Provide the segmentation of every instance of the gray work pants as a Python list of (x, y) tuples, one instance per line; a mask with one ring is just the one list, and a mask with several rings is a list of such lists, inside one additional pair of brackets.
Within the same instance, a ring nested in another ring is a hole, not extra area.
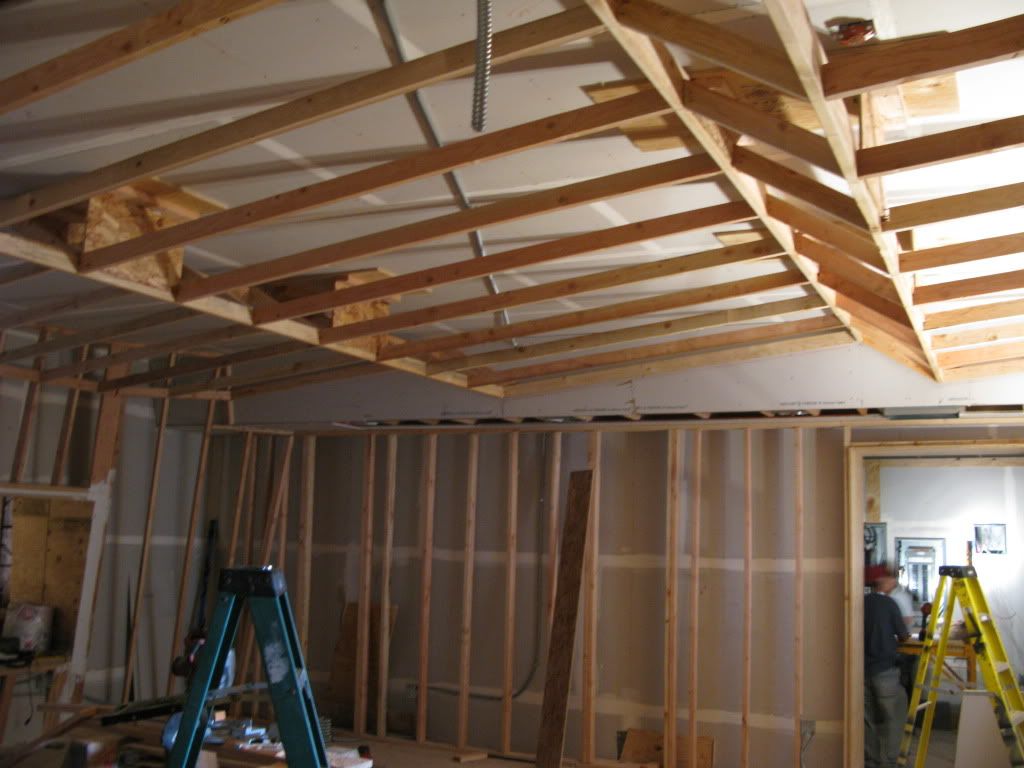
[(908, 704), (905, 692), (900, 682), (899, 668), (894, 667), (871, 677), (865, 677), (865, 704), (864, 708), (865, 722), (864, 740), (865, 744), (865, 768), (895, 768), (898, 755), (903, 728), (907, 715)]

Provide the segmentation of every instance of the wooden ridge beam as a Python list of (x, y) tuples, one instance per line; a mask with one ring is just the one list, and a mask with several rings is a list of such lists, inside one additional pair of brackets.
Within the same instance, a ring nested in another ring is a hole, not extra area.
[(764, 342), (747, 344), (732, 348), (710, 350), (646, 362), (639, 362), (598, 371), (588, 371), (562, 375), (557, 377), (519, 383), (506, 386), (505, 391), (507, 397), (535, 396), (575, 387), (589, 386), (610, 381), (620, 381), (658, 375), (702, 366), (723, 365), (788, 354), (818, 350), (854, 343), (848, 329), (842, 328), (794, 338), (768, 340)]
[(642, 346), (499, 370), (487, 370), (471, 373), (469, 377), (470, 387), (488, 384), (499, 384), (504, 385), (551, 376), (624, 364), (639, 361), (650, 361), (667, 357), (674, 358), (686, 353), (737, 346), (841, 328), (842, 324), (833, 315), (778, 324), (772, 323), (754, 328), (699, 336), (661, 343)]
[(926, 314), (924, 324), (925, 330), (931, 330), (979, 322), (1009, 318), (1014, 318), (1024, 314), (1024, 299), (1001, 301), (962, 308)]
[(187, 353), (207, 345), (261, 333), (259, 329), (247, 326), (228, 326), (214, 330), (207, 330), (161, 342), (124, 350), (100, 357), (93, 357), (63, 366), (44, 370), (42, 380), (47, 381), (68, 376), (75, 376), (116, 365), (154, 358), (170, 353)]
[(866, 177), (899, 172), (1015, 147), (1024, 144), (1024, 116), (1018, 116), (861, 149), (856, 154), (858, 175)]
[[(415, 59), (403, 64), (340, 83), (255, 114), (142, 153), (91, 172), (0, 202), (0, 227), (61, 208), (103, 192), (276, 135), (434, 84), (469, 74), (475, 69), (475, 40)], [(603, 27), (586, 8), (578, 8), (496, 33), (492, 42), (492, 64), (496, 66), (546, 49), (598, 34)]]
[(745, 147), (738, 146), (734, 149), (732, 160), (736, 169), (768, 185), (795, 197), (808, 204), (824, 212), (835, 216), (856, 227), (866, 228), (867, 224), (864, 216), (858, 208), (855, 199), (812, 178), (773, 161)]
[(67, 334), (35, 344), (16, 348), (0, 353), (0, 363), (32, 356), (53, 353), (123, 336), (142, 330), (160, 327), (192, 317), (193, 313), (189, 309), (179, 307), (161, 311), (152, 315), (120, 321), (96, 328), (83, 331), (79, 333)]
[(826, 139), (822, 136), (755, 107), (703, 87), (691, 81), (686, 81), (682, 100), (686, 107), (724, 127), (758, 140), (833, 173), (839, 174), (840, 170)]
[(373, 191), (443, 173), (471, 164), (499, 158), (522, 151), (605, 130), (636, 118), (658, 115), (670, 110), (655, 91), (642, 91), (622, 98), (572, 110), (419, 153), (314, 184), (304, 186), (83, 253), (79, 268), (86, 273), (214, 236), (272, 221), (291, 214), (369, 193)]
[(1010, 272), (1005, 272), (917, 287), (914, 291), (914, 302), (919, 304), (967, 298), (1006, 291), (1024, 289), (1024, 270)]
[(926, 249), (914, 250), (900, 255), (900, 267), (902, 272), (911, 272), (966, 263), (982, 259), (1015, 254), (1024, 252), (1024, 233), (1011, 234), (962, 243), (957, 243)]
[(880, 88), (1018, 56), (1024, 48), (1024, 14), (955, 32), (879, 46), (869, 44), (847, 50), (843, 56), (822, 66), (821, 73), (823, 91), (827, 98), (838, 100), (872, 89)]
[(870, 266), (882, 271), (886, 271), (886, 266), (869, 234), (865, 231), (833, 218), (828, 218), (769, 194), (766, 198), (766, 210), (768, 215), (788, 225), (795, 231), (802, 232), (853, 257)]
[(1016, 339), (1024, 339), (1024, 322), (1016, 322), (1001, 325), (936, 334), (931, 337), (932, 349), (940, 350), (977, 345), (986, 345)]
[(459, 356), (427, 364), (428, 373), (456, 370), (465, 371), (486, 366), (574, 352), (592, 348), (637, 341), (691, 331), (711, 328), (799, 312), (825, 308), (825, 302), (816, 295), (731, 309), (721, 310), (693, 316), (661, 321), (604, 332), (595, 333), (468, 356)]
[(414, 222), (391, 229), (320, 247), (208, 277), (183, 279), (178, 290), (179, 300), (186, 302), (243, 287), (286, 277), (355, 258), (385, 253), (441, 237), (458, 234), (503, 222), (507, 222), (557, 210), (562, 210), (627, 193), (711, 177), (721, 172), (707, 156), (699, 155), (657, 164), (528, 194), (431, 219)]
[(65, 312), (71, 311), (107, 301), (124, 295), (123, 291), (109, 286), (83, 294), (58, 299), (26, 309), (12, 312), (0, 317), (0, 329), (23, 327), (44, 320), (50, 320), (55, 316)]
[(731, 32), (721, 27), (663, 6), (651, 0), (613, 0), (609, 5), (619, 23), (634, 31), (682, 46), (699, 57), (754, 79), (795, 97), (804, 98), (803, 87), (791, 64), (783, 53)]
[(883, 229), (887, 231), (899, 231), (930, 224), (1024, 205), (1024, 182), (1012, 184), (896, 206), (890, 209), (888, 219), (883, 222)]
[(183, 0), (166, 11), (147, 18), (0, 81), (0, 115), (15, 110), (187, 39), (224, 25), (244, 16), (271, 6), (281, 0)]
[(379, 353), (379, 360), (410, 356), (420, 357), (433, 352), (461, 348), (553, 331), (696, 305), (800, 285), (807, 280), (793, 269), (767, 275), (709, 287), (690, 289), (584, 310), (579, 310), (548, 317), (479, 330), (386, 346)]
[(350, 304), (431, 288), (455, 282), (623, 245), (723, 224), (747, 221), (755, 216), (744, 202), (732, 202), (706, 208), (640, 221), (606, 229), (594, 231), (498, 253), (480, 258), (474, 258), (316, 295), (257, 307), (253, 311), (254, 323), (259, 324), (311, 314)]
[(406, 328), (435, 323), (450, 319), (554, 299), (562, 297), (727, 265), (782, 255), (785, 251), (770, 239), (764, 239), (759, 241), (594, 273), (583, 276), (508, 291), (492, 296), (488, 295), (325, 329), (321, 331), (321, 342), (344, 340)]

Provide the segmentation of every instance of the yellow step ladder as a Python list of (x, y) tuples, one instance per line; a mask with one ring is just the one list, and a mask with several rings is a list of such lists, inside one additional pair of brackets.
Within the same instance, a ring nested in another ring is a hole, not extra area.
[(970, 566), (944, 566), (939, 569), (940, 577), (919, 663), (902, 739), (898, 765), (908, 766), (918, 714), (925, 711), (914, 763), (915, 768), (924, 768), (941, 677), (955, 606), (959, 603), (967, 634), (965, 641), (973, 646), (981, 670), (984, 687), (994, 695), (994, 707), (1002, 738), (1008, 749), (1012, 766), (1024, 766), (1024, 700), (974, 568)]

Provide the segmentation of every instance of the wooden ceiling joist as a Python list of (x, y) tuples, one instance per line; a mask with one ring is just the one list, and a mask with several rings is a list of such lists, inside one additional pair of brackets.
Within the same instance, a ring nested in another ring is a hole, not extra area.
[(23, 327), (46, 320), (51, 320), (63, 313), (105, 302), (124, 295), (123, 291), (110, 287), (105, 287), (86, 293), (54, 300), (40, 305), (0, 316), (0, 329)]
[(733, 202), (584, 233), (520, 248), (413, 272), (373, 282), (254, 308), (253, 321), (262, 324), (288, 318), (304, 316), (346, 305), (432, 288), (471, 278), (497, 274), (511, 270), (661, 237), (723, 224), (741, 222), (753, 218), (753, 213), (745, 203)]
[(994, 320), (1013, 318), (1024, 314), (1024, 300), (1016, 299), (1007, 301), (1000, 301), (927, 314), (925, 317), (924, 326), (926, 330), (932, 330)]
[(424, 357), (432, 353), (502, 341), (649, 314), (757, 294), (800, 285), (807, 281), (802, 274), (793, 269), (754, 278), (699, 288), (689, 289), (531, 320), (422, 340), (383, 346), (377, 357), (381, 361), (409, 356)]
[[(0, 227), (58, 209), (106, 191), (294, 129), (434, 84), (469, 74), (474, 70), (476, 42), (470, 41), (399, 65), (335, 85), (272, 108), (148, 151), (82, 175), (0, 202)], [(496, 66), (550, 48), (599, 34), (602, 26), (586, 8), (578, 8), (496, 33), (492, 41), (492, 65)]]
[(1024, 182), (1012, 184), (896, 206), (890, 209), (888, 217), (883, 223), (883, 228), (888, 231), (897, 231), (959, 218), (1007, 209), (1013, 207), (1024, 206)]
[(769, 194), (766, 198), (766, 208), (768, 215), (788, 225), (796, 232), (801, 232), (837, 249), (878, 270), (885, 271), (886, 268), (876, 246), (866, 231), (835, 219), (811, 211)]
[(193, 316), (191, 311), (185, 308), (172, 308), (148, 316), (132, 318), (127, 320), (121, 320), (104, 326), (75, 333), (67, 334), (33, 344), (0, 352), (0, 362), (7, 362), (77, 348), (120, 337), (144, 330), (156, 328), (184, 320)]
[(911, 251), (900, 255), (900, 267), (902, 272), (912, 272), (967, 263), (983, 259), (1015, 254), (1024, 252), (1024, 232), (973, 241)]
[(333, 370), (356, 365), (373, 366), (373, 363), (362, 363), (344, 362), (335, 354), (329, 353), (314, 360), (305, 360), (282, 366), (243, 373), (217, 375), (208, 381), (170, 386), (169, 390), (173, 396), (205, 391), (229, 389), (298, 376), (328, 370)]
[(773, 323), (753, 328), (698, 336), (656, 344), (643, 345), (607, 352), (503, 369), (471, 372), (469, 376), (469, 386), (500, 384), (504, 385), (556, 375), (586, 371), (642, 361), (649, 361), (712, 349), (741, 346), (764, 341), (773, 341), (843, 328), (842, 324), (832, 315), (777, 324)]
[(935, 334), (931, 338), (933, 348), (937, 350), (951, 349), (962, 347), (987, 345), (1011, 340), (1024, 339), (1024, 322), (1015, 322), (1000, 325)]
[(833, 289), (839, 294), (846, 296), (899, 324), (904, 325), (910, 329), (906, 314), (901, 305), (875, 293), (871, 290), (838, 274), (833, 273), (823, 269), (818, 276), (821, 283)]
[(296, 387), (344, 380), (387, 372), (387, 367), (370, 363), (356, 363), (321, 371), (309, 372), (295, 376), (256, 383), (231, 390), (232, 399), (238, 399), (292, 389)]
[(668, 112), (668, 107), (656, 92), (646, 91), (626, 97), (566, 112), (398, 159), (394, 161), (282, 193), (84, 253), (79, 267), (85, 273), (244, 228), (270, 222), (287, 215), (362, 195), (388, 187), (447, 172), (466, 165), (478, 163), (610, 128), (632, 119)]
[(183, 279), (178, 290), (178, 299), (185, 303), (223, 292), (287, 277), (356, 258), (385, 253), (445, 236), (463, 233), (486, 226), (565, 209), (636, 191), (712, 177), (721, 172), (710, 158), (702, 154), (630, 170), (557, 188), (544, 190), (435, 218), (416, 222), (339, 243), (335, 243), (208, 277)]
[(0, 269), (0, 286), (9, 285), (39, 275), (47, 273), (49, 270), (40, 266), (28, 263), (22, 263)]
[(1024, 341), (1015, 341), (938, 353), (938, 359), (943, 367), (949, 369), (958, 368), (966, 366), (1012, 359), (1024, 358)]
[(150, 17), (0, 81), (0, 115), (12, 111), (192, 37), (273, 5), (281, 0), (182, 0), (167, 11)]
[(821, 72), (824, 93), (828, 99), (842, 99), (865, 91), (899, 84), (946, 72), (950, 72), (1015, 57), (1024, 49), (1024, 14), (1007, 19), (954, 32), (878, 46), (870, 44), (848, 49), (843, 56), (825, 64)]
[(467, 371), (484, 366), (514, 362), (645, 340), (687, 332), (712, 328), (825, 308), (824, 302), (817, 296), (803, 297), (717, 311), (692, 316), (660, 321), (609, 331), (587, 334), (569, 338), (465, 356), (460, 356), (428, 364), (428, 373), (451, 370)]
[(917, 337), (912, 328), (903, 320), (893, 319), (893, 315), (898, 315), (886, 304), (882, 308), (889, 309), (888, 313), (879, 312), (879, 308), (862, 303), (857, 299), (864, 299), (866, 294), (860, 293), (855, 298), (842, 293), (837, 293), (837, 305), (849, 313), (862, 328), (866, 326), (876, 328), (888, 335), (910, 346), (915, 346)]
[(899, 304), (899, 298), (893, 285), (887, 276), (870, 269), (857, 260), (850, 258), (839, 250), (797, 232), (794, 236), (794, 244), (798, 251), (817, 263), (822, 271), (837, 275), (897, 305)]
[(972, 126), (860, 149), (856, 152), (858, 175), (865, 177), (900, 172), (1019, 146), (1024, 144), (1024, 116), (1018, 116)]
[(777, 51), (715, 25), (671, 9), (650, 0), (621, 0), (610, 4), (615, 16), (620, 24), (634, 31), (682, 46), (701, 58), (759, 81), (790, 95), (803, 99), (804, 93), (800, 81), (786, 57)]
[(783, 254), (784, 250), (771, 240), (762, 241), (592, 273), (586, 275), (504, 292), (493, 296), (485, 296), (429, 307), (419, 310), (328, 328), (321, 331), (321, 342), (350, 339), (429, 324), (563, 297), (713, 268), (767, 258)]
[(917, 287), (914, 292), (915, 303), (920, 304), (968, 298), (1007, 291), (1024, 289), (1024, 270), (1005, 272)]

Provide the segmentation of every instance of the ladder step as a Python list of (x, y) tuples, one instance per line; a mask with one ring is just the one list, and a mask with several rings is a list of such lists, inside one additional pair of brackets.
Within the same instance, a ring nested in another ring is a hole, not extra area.
[(1011, 724), (1015, 727), (1024, 723), (1024, 710), (1018, 710), (1016, 711), (1010, 712), (1008, 718)]
[(993, 666), (997, 674), (1000, 674), (1011, 670), (1011, 667), (1009, 663), (1005, 661), (995, 662), (994, 661)]
[(916, 708), (915, 713), (921, 712), (922, 710), (927, 709), (930, 705), (931, 707), (931, 702), (925, 702), (921, 704)]

